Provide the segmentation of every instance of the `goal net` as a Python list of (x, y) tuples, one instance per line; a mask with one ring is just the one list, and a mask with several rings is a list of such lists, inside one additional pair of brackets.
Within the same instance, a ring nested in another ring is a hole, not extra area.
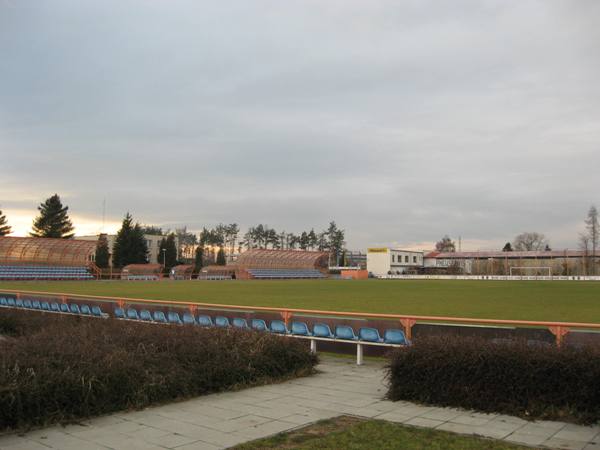
[(510, 267), (510, 275), (513, 276), (552, 276), (552, 268), (547, 266), (542, 266), (540, 267)]

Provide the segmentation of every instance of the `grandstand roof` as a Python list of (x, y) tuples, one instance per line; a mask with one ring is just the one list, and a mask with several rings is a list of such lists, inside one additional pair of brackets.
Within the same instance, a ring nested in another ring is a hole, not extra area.
[(160, 264), (130, 264), (123, 267), (122, 272), (124, 274), (139, 275), (156, 274), (162, 272), (163, 266)]
[(539, 258), (539, 259), (548, 258), (581, 257), (585, 256), (583, 251), (575, 250), (555, 250), (553, 251), (514, 251), (510, 252), (496, 251), (460, 252), (440, 252), (434, 251), (425, 255), (425, 258), (448, 259), (488, 259), (490, 258), (503, 259), (507, 258), (512, 259), (518, 259), (522, 258), (526, 259)]
[(316, 251), (290, 250), (250, 249), (239, 256), (236, 262), (237, 266), (241, 268), (276, 268), (291, 269), (310, 268), (310, 269), (327, 267), (328, 253)]
[(14, 237), (4, 236), (0, 238), (0, 264), (36, 264), (47, 265), (78, 266), (87, 265), (90, 263), (95, 252), (97, 242), (72, 239), (50, 238), (20, 237)]

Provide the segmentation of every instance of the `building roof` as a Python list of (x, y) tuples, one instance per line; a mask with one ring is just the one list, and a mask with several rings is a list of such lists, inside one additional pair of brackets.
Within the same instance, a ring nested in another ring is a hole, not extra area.
[(492, 258), (499, 259), (503, 259), (507, 258), (511, 259), (528, 258), (553, 258), (576, 257), (583, 257), (585, 252), (577, 250), (556, 250), (554, 251), (514, 251), (510, 252), (496, 251), (462, 252), (440, 252), (434, 251), (425, 255), (425, 258), (450, 259), (487, 259)]
[(235, 264), (241, 268), (282, 268), (286, 269), (299, 268), (323, 268), (327, 267), (328, 259), (329, 256), (327, 252), (295, 250), (250, 249), (239, 256)]
[(91, 261), (96, 249), (97, 241), (70, 239), (52, 238), (20, 237), (4, 236), (0, 238), (0, 263), (5, 264), (22, 264), (26, 263), (30, 264), (53, 265), (75, 266), (88, 265)]

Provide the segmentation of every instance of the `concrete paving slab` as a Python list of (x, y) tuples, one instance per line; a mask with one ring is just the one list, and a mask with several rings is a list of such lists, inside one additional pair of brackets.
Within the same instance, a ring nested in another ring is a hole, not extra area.
[(560, 422), (546, 421), (530, 422), (511, 416), (420, 405), (405, 401), (393, 402), (385, 399), (386, 390), (381, 363), (370, 361), (364, 366), (357, 366), (349, 359), (325, 357), (319, 367), (320, 373), (314, 376), (266, 386), (259, 386), (236, 392), (214, 394), (167, 405), (148, 408), (140, 411), (122, 412), (63, 427), (57, 426), (31, 431), (24, 436), (0, 435), (0, 448), (10, 450), (60, 449), (65, 450), (105, 450), (109, 448), (116, 450), (155, 450), (164, 448), (211, 450), (230, 447), (251, 440), (291, 430), (310, 423), (344, 414), (448, 431), (462, 434), (483, 436), (531, 446), (546, 446), (554, 448), (600, 450), (599, 437), (600, 427), (584, 427)]

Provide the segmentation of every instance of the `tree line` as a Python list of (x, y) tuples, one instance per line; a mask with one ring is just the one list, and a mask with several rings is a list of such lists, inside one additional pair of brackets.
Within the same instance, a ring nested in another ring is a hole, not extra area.
[[(598, 271), (597, 265), (598, 247), (600, 243), (600, 226), (598, 216), (598, 210), (594, 204), (589, 209), (586, 217), (584, 220), (584, 232), (580, 233), (578, 238), (579, 244), (579, 248), (583, 253), (583, 260), (585, 273), (591, 275), (596, 275)], [(512, 242), (507, 242), (502, 249), (503, 252), (522, 251), (551, 251), (550, 242), (544, 234), (539, 232), (523, 232), (516, 236)], [(442, 253), (447, 252), (456, 252), (456, 244), (447, 234), (443, 238), (436, 242), (435, 250)]]

